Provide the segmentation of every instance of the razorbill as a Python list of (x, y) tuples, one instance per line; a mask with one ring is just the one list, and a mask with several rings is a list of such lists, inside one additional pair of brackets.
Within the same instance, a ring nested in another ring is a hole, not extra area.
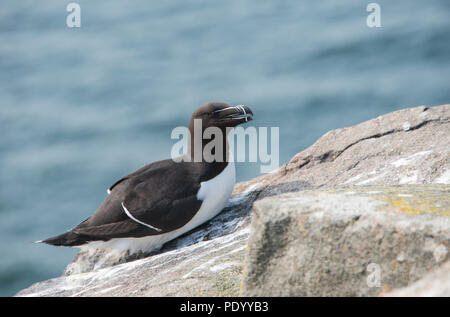
[[(151, 163), (122, 178), (109, 187), (107, 197), (94, 214), (66, 233), (37, 242), (58, 246), (64, 246), (84, 248), (108, 248), (132, 253), (139, 252), (149, 252), (159, 248), (165, 243), (202, 224), (217, 215), (223, 208), (231, 195), (235, 182), (235, 167), (233, 162), (228, 162), (228, 152), (227, 132), (233, 127), (252, 120), (254, 114), (246, 105), (233, 106), (220, 102), (209, 102), (198, 108), (192, 115), (189, 125), (190, 136), (187, 153), (181, 156), (182, 160), (168, 159)], [(222, 154), (212, 160), (202, 157), (194, 159), (196, 148), (204, 149), (211, 140), (203, 139), (203, 132), (210, 127), (220, 128), (222, 138)], [(201, 120), (201, 138), (196, 138), (194, 128), (196, 119)]]

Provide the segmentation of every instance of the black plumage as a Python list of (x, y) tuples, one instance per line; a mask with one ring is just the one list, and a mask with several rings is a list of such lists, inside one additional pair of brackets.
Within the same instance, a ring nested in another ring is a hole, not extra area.
[[(107, 241), (114, 238), (142, 237), (166, 233), (182, 227), (192, 219), (203, 203), (196, 197), (202, 183), (214, 177), (225, 169), (228, 163), (226, 161), (220, 162), (192, 162), (191, 145), (182, 162), (176, 162), (171, 159), (151, 163), (120, 179), (109, 188), (109, 194), (94, 214), (66, 233), (47, 239), (41, 242), (58, 246), (79, 246), (92, 241)], [(252, 111), (244, 106), (232, 107), (223, 103), (207, 103), (195, 111), (191, 119), (201, 119), (205, 127), (216, 126), (222, 129), (235, 126), (251, 119)], [(225, 133), (224, 148), (227, 145)], [(240, 117), (236, 114), (246, 115)]]

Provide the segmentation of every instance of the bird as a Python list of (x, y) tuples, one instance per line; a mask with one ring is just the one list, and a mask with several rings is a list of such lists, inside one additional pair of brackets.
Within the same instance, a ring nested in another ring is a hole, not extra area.
[[(254, 115), (249, 107), (242, 105), (232, 106), (223, 102), (208, 102), (196, 109), (189, 120), (189, 139), (186, 153), (178, 157), (158, 161), (148, 164), (121, 178), (107, 189), (108, 196), (92, 215), (65, 233), (35, 242), (56, 246), (76, 247), (82, 249), (101, 248), (132, 253), (157, 251), (165, 243), (195, 228), (211, 219), (221, 212), (231, 195), (235, 182), (235, 167), (233, 161), (229, 159), (230, 153), (228, 146), (227, 135), (232, 128), (252, 120)], [(212, 150), (210, 155), (196, 155), (205, 151), (209, 140), (202, 136), (208, 128), (214, 128), (219, 132), (216, 137), (221, 148)]]

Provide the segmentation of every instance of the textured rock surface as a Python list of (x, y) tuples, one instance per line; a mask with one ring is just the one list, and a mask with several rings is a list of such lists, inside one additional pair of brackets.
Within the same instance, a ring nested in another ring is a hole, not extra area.
[(235, 234), (224, 236), (216, 239), (200, 242), (190, 246), (175, 250), (169, 251), (143, 259), (91, 272), (71, 275), (49, 280), (45, 282), (36, 284), (19, 294), (29, 296), (200, 296), (204, 295), (213, 296), (228, 296), (235, 295), (239, 289), (242, 255), (238, 252), (245, 247), (244, 240), (247, 236), (249, 230), (240, 230)]
[[(272, 173), (236, 185), (229, 207), (213, 220), (193, 231), (165, 245), (160, 252), (140, 260), (110, 267), (105, 267), (130, 260), (127, 256), (111, 261), (102, 254), (81, 254), (68, 266), (66, 273), (72, 275), (37, 283), (17, 295), (111, 296), (220, 295), (238, 295), (242, 276), (241, 272), (245, 254), (245, 244), (248, 238), (251, 209), (254, 201), (283, 193), (338, 186), (398, 184), (450, 184), (450, 105), (436, 107), (419, 107), (402, 110), (387, 114), (352, 127), (331, 131), (306, 150), (294, 156), (290, 162)], [(84, 271), (95, 271), (79, 274), (80, 269)], [(408, 207), (398, 205), (398, 209)]]
[(442, 267), (437, 270), (427, 274), (425, 277), (409, 286), (386, 293), (384, 296), (395, 297), (450, 297), (450, 261), (447, 261)]
[(255, 203), (252, 219), (246, 260), (243, 295), (248, 296), (373, 296), (391, 289), (406, 286), (422, 277), (429, 271), (440, 266), (445, 260), (450, 258), (450, 186), (442, 185), (429, 186), (406, 185), (397, 187), (381, 186), (357, 187), (317, 190), (292, 193), (266, 198)]
[(429, 108), (424, 106), (402, 110), (386, 114), (352, 127), (334, 130), (327, 133), (310, 147), (294, 156), (289, 163), (272, 173), (247, 182), (244, 186), (258, 182), (272, 187), (283, 184), (282, 188), (289, 191), (294, 191), (298, 183), (300, 190), (306, 184), (312, 187), (351, 185), (367, 185), (386, 184), (390, 185), (405, 184), (449, 184), (450, 178), (450, 105)]

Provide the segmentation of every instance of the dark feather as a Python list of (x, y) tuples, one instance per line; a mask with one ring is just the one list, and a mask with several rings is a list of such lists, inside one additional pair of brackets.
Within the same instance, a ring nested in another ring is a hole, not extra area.
[[(45, 243), (55, 245), (75, 246), (98, 240), (105, 241), (115, 238), (134, 237), (140, 237), (165, 233), (180, 228), (192, 218), (203, 203), (196, 196), (205, 175), (215, 176), (223, 169), (223, 165), (205, 165), (209, 169), (204, 173), (205, 164), (184, 162), (176, 163), (171, 160), (164, 160), (147, 165), (132, 173), (122, 178), (111, 187), (111, 192), (95, 213), (70, 231), (66, 233), (43, 241)], [(122, 202), (132, 216), (140, 221), (162, 230), (157, 231), (132, 220), (127, 216), (122, 207)], [(212, 172), (211, 169), (218, 169)]]

